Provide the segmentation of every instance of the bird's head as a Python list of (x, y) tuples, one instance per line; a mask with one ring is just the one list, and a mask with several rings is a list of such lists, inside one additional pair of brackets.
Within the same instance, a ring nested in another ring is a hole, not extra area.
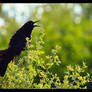
[(22, 29), (24, 33), (27, 34), (31, 34), (33, 29), (33, 28), (38, 27), (39, 27), (41, 26), (34, 24), (40, 21), (31, 21), (31, 20), (27, 22), (21, 27), (21, 31)]
[(31, 20), (27, 22), (26, 21), (25, 26), (32, 28), (36, 27), (40, 27), (34, 23), (36, 23), (40, 21), (31, 21)]

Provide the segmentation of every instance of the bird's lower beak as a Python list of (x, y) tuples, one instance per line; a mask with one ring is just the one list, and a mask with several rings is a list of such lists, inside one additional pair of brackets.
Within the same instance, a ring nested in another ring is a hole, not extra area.
[(36, 21), (33, 23), (41, 22), (39, 21), (40, 20)]
[(35, 25), (35, 23), (40, 22), (39, 20), (34, 22), (34, 27), (41, 27), (39, 25)]

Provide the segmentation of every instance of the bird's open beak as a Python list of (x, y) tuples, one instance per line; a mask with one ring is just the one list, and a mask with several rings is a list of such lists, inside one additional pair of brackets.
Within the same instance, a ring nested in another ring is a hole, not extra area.
[(41, 27), (39, 25), (35, 25), (35, 23), (40, 22), (39, 20), (34, 22), (34, 27)]

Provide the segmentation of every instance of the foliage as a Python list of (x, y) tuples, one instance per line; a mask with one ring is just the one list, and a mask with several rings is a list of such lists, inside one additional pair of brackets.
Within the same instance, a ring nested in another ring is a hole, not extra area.
[[(64, 76), (63, 82), (60, 81), (60, 79), (57, 74), (53, 74), (50, 70), (51, 69), (53, 65), (60, 66), (58, 65), (62, 64), (62, 63), (56, 53), (57, 50), (55, 48), (54, 50), (52, 54), (52, 55), (45, 56), (44, 53), (46, 53), (42, 50), (43, 46), (40, 44), (44, 44), (43, 40), (42, 39), (43, 36), (41, 36), (39, 41), (38, 41), (36, 49), (32, 49), (34, 48), (34, 45), (29, 43), (32, 41), (27, 38), (27, 45), (25, 49), (26, 50), (22, 52), (20, 57), (16, 57), (15, 60), (15, 62), (11, 62), (8, 66), (7, 72), (3, 78), (0, 77), (0, 88), (4, 88), (4, 89), (8, 88), (9, 89), (16, 88), (20, 89), (19, 88), (25, 89), (30, 88), (30, 89), (34, 88), (39, 89), (51, 89), (49, 88), (56, 89), (58, 88), (63, 89), (70, 89), (87, 88), (87, 86), (85, 86), (85, 84), (91, 81), (89, 73), (86, 72), (86, 67), (87, 69), (86, 63), (85, 65), (84, 61), (82, 66), (76, 65), (74, 67), (70, 65), (71, 66), (67, 66), (67, 68), (66, 72)], [(46, 62), (45, 60), (44, 58), (46, 58)]]

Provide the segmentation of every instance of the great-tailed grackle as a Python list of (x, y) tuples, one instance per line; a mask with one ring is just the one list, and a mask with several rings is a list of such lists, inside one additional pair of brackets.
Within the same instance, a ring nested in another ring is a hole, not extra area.
[(27, 36), (30, 40), (31, 38), (31, 34), (34, 27), (38, 27), (39, 26), (34, 24), (37, 22), (40, 22), (38, 21), (34, 21), (36, 22), (30, 21), (29, 21), (26, 23), (18, 30), (16, 32), (12, 37), (10, 40), (8, 49), (2, 50), (0, 50), (0, 76), (2, 76), (3, 77), (6, 71), (8, 64), (9, 62), (10, 64), (11, 59), (12, 61), (14, 57), (18, 55), (20, 55), (21, 51), (24, 50), (24, 49), (26, 45), (26, 38)]

